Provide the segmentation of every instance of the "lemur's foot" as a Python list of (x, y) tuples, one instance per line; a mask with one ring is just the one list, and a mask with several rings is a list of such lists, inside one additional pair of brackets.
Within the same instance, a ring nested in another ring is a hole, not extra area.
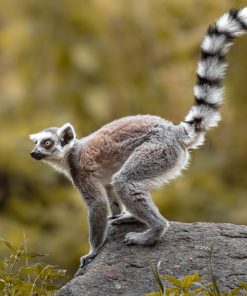
[(108, 217), (108, 220), (114, 220), (121, 217), (128, 215), (130, 215), (129, 212), (125, 211), (120, 212), (122, 213), (117, 214), (113, 214), (113, 215)]
[(156, 243), (158, 239), (157, 237), (151, 236), (146, 232), (140, 233), (130, 232), (125, 236), (124, 243), (126, 245), (152, 245)]
[(109, 221), (116, 219), (121, 216), (121, 212), (120, 214), (109, 216), (108, 215), (108, 220), (111, 220)]
[(122, 213), (112, 218), (111, 219), (111, 225), (119, 225), (123, 224), (132, 223), (139, 221), (140, 222), (138, 219), (129, 213), (127, 212), (122, 212)]
[(98, 252), (94, 252), (90, 253), (86, 255), (81, 257), (80, 260), (80, 268), (82, 268), (89, 264), (96, 256)]
[(111, 225), (118, 225), (131, 223), (140, 222), (138, 219), (133, 216), (128, 216), (130, 217), (123, 217), (117, 218), (111, 221)]
[(150, 229), (144, 232), (139, 233), (133, 232), (127, 233), (124, 240), (124, 244), (129, 245), (152, 245), (159, 241), (169, 227), (169, 223), (167, 221), (166, 224), (162, 224), (158, 227), (154, 229)]

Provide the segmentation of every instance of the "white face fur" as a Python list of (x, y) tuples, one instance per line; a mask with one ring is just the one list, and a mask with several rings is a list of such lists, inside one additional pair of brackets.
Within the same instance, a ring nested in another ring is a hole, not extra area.
[(32, 157), (37, 160), (43, 160), (49, 162), (55, 162), (60, 161), (72, 146), (73, 146), (75, 138), (75, 132), (73, 126), (69, 123), (67, 123), (60, 128), (48, 128), (38, 133), (29, 136), (31, 140), (35, 143), (35, 146), (31, 152)]

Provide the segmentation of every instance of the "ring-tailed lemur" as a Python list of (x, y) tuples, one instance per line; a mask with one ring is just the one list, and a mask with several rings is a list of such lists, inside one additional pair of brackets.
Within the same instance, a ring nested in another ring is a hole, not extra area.
[[(239, 10), (232, 10), (226, 13), (210, 26), (201, 45), (201, 58), (198, 64), (197, 73), (197, 83), (194, 89), (195, 101), (184, 121), (177, 125), (156, 116), (144, 115), (130, 116), (111, 122), (92, 134), (80, 140), (76, 139), (74, 128), (68, 123), (59, 128), (49, 128), (30, 136), (36, 145), (31, 153), (32, 157), (45, 162), (64, 172), (79, 190), (83, 197), (89, 211), (88, 218), (91, 250), (89, 254), (81, 258), (81, 267), (85, 265), (97, 255), (105, 240), (107, 229), (108, 201), (113, 218), (110, 224), (120, 224), (136, 218), (145, 223), (148, 229), (142, 233), (127, 233), (124, 244), (148, 245), (153, 244), (162, 237), (168, 228), (169, 223), (159, 212), (152, 200), (149, 191), (177, 177), (188, 164), (189, 156), (189, 149), (195, 148), (203, 143), (205, 132), (211, 127), (215, 127), (220, 119), (220, 115), (218, 110), (223, 98), (223, 89), (221, 84), (226, 68), (225, 56), (234, 38), (247, 31), (247, 7)], [(126, 215), (122, 213), (122, 205), (127, 209), (130, 214)]]

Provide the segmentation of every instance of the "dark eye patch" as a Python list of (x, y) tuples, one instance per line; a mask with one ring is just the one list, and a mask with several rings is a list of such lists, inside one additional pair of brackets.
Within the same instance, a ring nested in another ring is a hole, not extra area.
[(43, 140), (42, 140), (41, 144), (44, 148), (49, 149), (53, 146), (54, 142), (52, 139), (48, 138)]

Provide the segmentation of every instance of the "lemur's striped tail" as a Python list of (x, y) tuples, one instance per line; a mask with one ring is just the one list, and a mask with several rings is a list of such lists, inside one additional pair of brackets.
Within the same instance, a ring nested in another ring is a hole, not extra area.
[(202, 134), (211, 127), (215, 127), (220, 119), (220, 114), (218, 110), (223, 100), (223, 87), (221, 86), (221, 82), (224, 77), (227, 64), (226, 65), (225, 56), (232, 44), (233, 38), (247, 32), (247, 7), (240, 9), (235, 9), (228, 12), (222, 16), (213, 24), (209, 27), (201, 45), (201, 58), (198, 64), (197, 71), (197, 82), (194, 88), (195, 103), (191, 108), (185, 119), (184, 124), (189, 133)]

